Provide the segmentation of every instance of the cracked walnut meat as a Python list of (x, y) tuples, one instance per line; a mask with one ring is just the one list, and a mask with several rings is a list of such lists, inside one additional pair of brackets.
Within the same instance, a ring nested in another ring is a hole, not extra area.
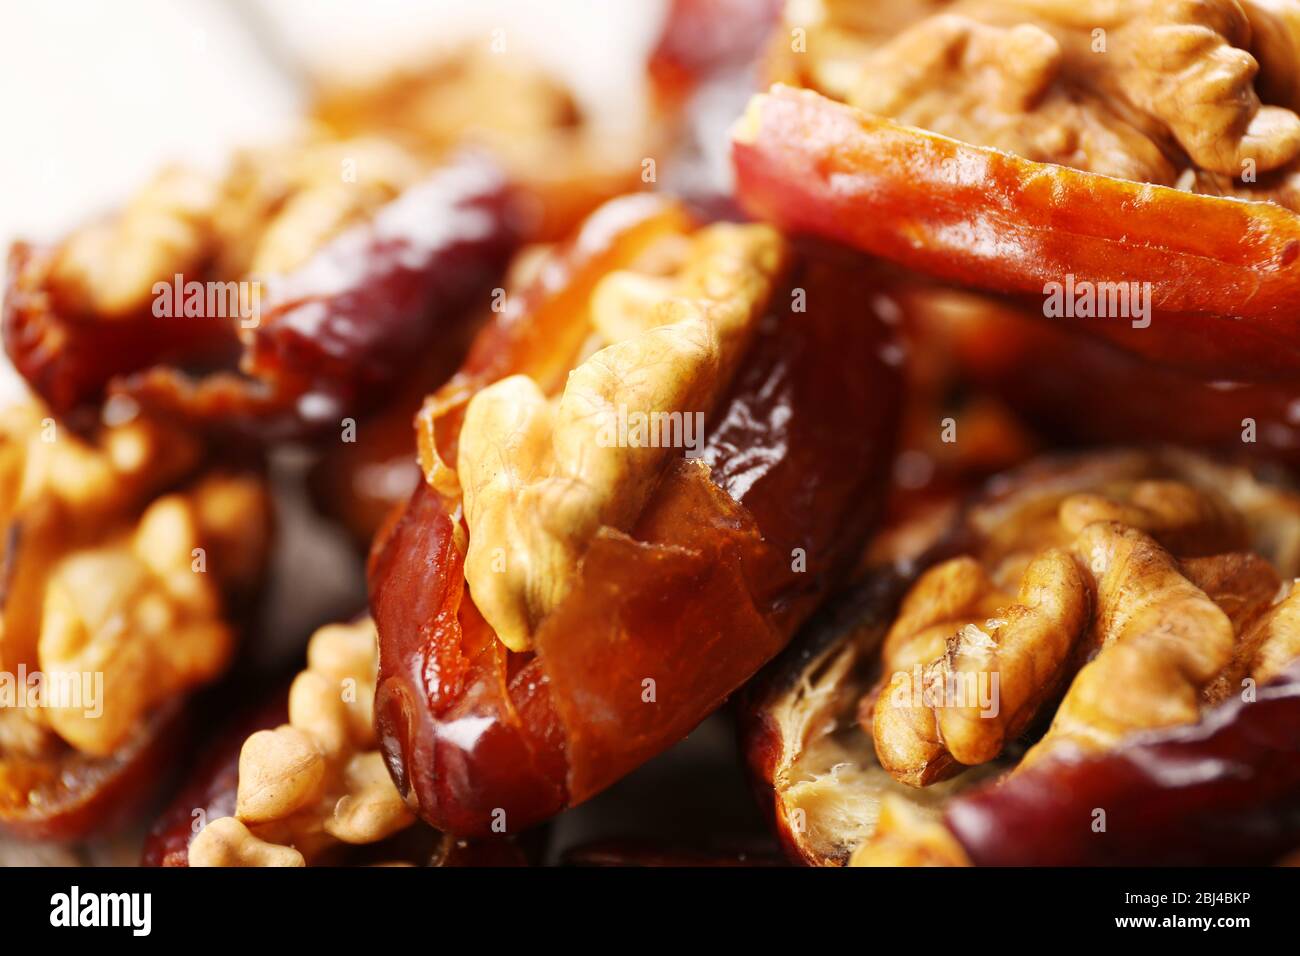
[[(111, 755), (154, 708), (176, 695), (218, 676), (233, 653), (234, 634), (223, 613), (226, 596), (249, 587), (260, 571), (267, 543), (270, 503), (259, 477), (211, 473), (171, 493), (155, 496), (199, 464), (199, 451), (187, 438), (141, 418), (103, 429), (94, 443), (75, 436), (31, 404), (9, 407), (0, 428), (0, 518), (4, 525), (4, 589), (0, 620), (0, 665), (8, 674), (44, 675), (45, 693), (29, 691), (0, 710), (0, 754), (36, 757), (57, 753), (60, 741), (85, 755)], [(57, 675), (91, 675), (96, 698), (50, 696)]]
[(190, 866), (303, 866), (336, 844), (373, 844), (409, 826), (415, 819), (389, 777), (375, 737), (372, 716), (377, 664), (375, 625), (368, 619), (351, 624), (333, 624), (316, 631), (308, 646), (308, 668), (297, 675), (289, 691), (289, 723), (252, 734), (241, 748), (235, 816), (210, 820), (189, 846)]
[(1300, 535), (1300, 497), (1257, 483), (1247, 475), (1180, 452), (1100, 454), (1044, 478), (1006, 503), (983, 503), (971, 516), (981, 542), (968, 553), (943, 561), (922, 574), (907, 593), (882, 645), (881, 680), (860, 702), (859, 719), (872, 736), (880, 764), (901, 782), (922, 787), (998, 757), (1016, 738), (1051, 718), (1050, 726), (1019, 764), (1025, 767), (1062, 748), (1091, 753), (1110, 749), (1137, 732), (1196, 723), (1205, 708), (1271, 679), (1300, 654), (1295, 579)]
[[(1083, 6), (1057, 0), (964, 0), (902, 4), (813, 0), (788, 4), (785, 31), (775, 40), (773, 68), (780, 79), (797, 81), (873, 114), (1028, 158), (1136, 181), (1189, 188), (1197, 192), (1273, 200), (1300, 209), (1300, 75), (1295, 68), (1300, 41), (1300, 4), (1283, 0), (1120, 0)], [(783, 54), (797, 29), (806, 31), (806, 54)]]
[(618, 270), (604, 277), (591, 294), (589, 341), (559, 395), (548, 397), (531, 377), (514, 374), (483, 389), (469, 402), (460, 435), (456, 472), (469, 534), (464, 573), (477, 607), (510, 650), (528, 650), (537, 624), (569, 594), (584, 549), (601, 526), (626, 530), (643, 509), (674, 449), (664, 442), (618, 433), (624, 422), (683, 420), (708, 413), (729, 383), (790, 256), (785, 241), (769, 226), (718, 224), (689, 237), (670, 236), (657, 249), (659, 273)]

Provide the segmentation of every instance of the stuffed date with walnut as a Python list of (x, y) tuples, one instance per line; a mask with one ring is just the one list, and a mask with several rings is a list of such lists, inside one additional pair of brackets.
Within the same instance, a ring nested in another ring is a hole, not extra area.
[[(1255, 863), (1280, 858), (1300, 835), (1295, 828), (1297, 746), (1295, 675), (1300, 654), (1293, 580), (1300, 555), (1300, 496), (1185, 451), (1103, 452), (1037, 461), (992, 481), (950, 525), (912, 543), (847, 594), (747, 694), (742, 738), (762, 795), (794, 860), (820, 865), (1188, 863)], [(1090, 827), (1099, 806), (1109, 815), (1103, 836)]]
[[(424, 820), (452, 834), (515, 832), (587, 798), (683, 736), (779, 650), (855, 556), (878, 514), (897, 408), (896, 351), (872, 309), (871, 284), (841, 251), (794, 249), (771, 227), (723, 223), (698, 227), (671, 201), (643, 195), (616, 200), (595, 213), (481, 333), (464, 368), (427, 401), (416, 421), (424, 481), (377, 538), (370, 560), (371, 609), (379, 632), (380, 663), (374, 715), (379, 739), (397, 786)], [(675, 438), (651, 441), (636, 423), (677, 423)]]
[[(1096, 318), (1071, 310), (1053, 320), (1112, 342), (1153, 362), (1221, 380), (1286, 381), (1300, 364), (1293, 304), (1300, 290), (1300, 205), (1296, 187), (1300, 158), (1300, 102), (1290, 78), (1296, 53), (1286, 11), (1258, 2), (1122, 2), (1082, 11), (1058, 0), (966, 0), (944, 5), (816, 2), (787, 5), (787, 21), (773, 36), (768, 75), (779, 84), (755, 100), (732, 134), (738, 198), (746, 210), (790, 230), (831, 237), (940, 279), (980, 290), (1018, 295), (1041, 306), (1050, 282), (1147, 289), (1145, 306)], [(805, 34), (802, 49), (790, 37)]]

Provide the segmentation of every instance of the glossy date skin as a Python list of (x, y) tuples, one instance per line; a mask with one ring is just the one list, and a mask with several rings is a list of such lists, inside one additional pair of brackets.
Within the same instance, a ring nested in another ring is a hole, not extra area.
[[(151, 313), (118, 319), (66, 313), (44, 286), (36, 251), (18, 245), (12, 254), (3, 320), (5, 346), (16, 367), (59, 415), (99, 402), (106, 393), (125, 393), (149, 408), (224, 429), (233, 428), (267, 438), (297, 437), (339, 427), (340, 418), (368, 410), (462, 322), (475, 305), (483, 304), (516, 243), (514, 196), (502, 173), (481, 157), (465, 156), (402, 193), (362, 224), (337, 235), (292, 273), (264, 278), (260, 317), (252, 328), (236, 328), (240, 319), (158, 318)], [(192, 377), (187, 368), (215, 366), (220, 370)], [(240, 354), (238, 372), (226, 367), (232, 354)]]
[[(515, 833), (591, 796), (686, 734), (775, 653), (850, 562), (877, 516), (898, 400), (896, 371), (880, 357), (888, 336), (875, 316), (845, 325), (842, 310), (869, 307), (870, 293), (856, 269), (831, 255), (806, 256), (789, 282), (807, 290), (808, 313), (766, 324), (707, 430), (707, 473), (685, 460), (672, 465), (630, 535), (602, 531), (587, 551), (574, 591), (541, 626), (532, 654), (508, 653), (466, 595), (456, 527), (438, 495), (426, 483), (380, 536), (371, 557), (371, 606), (380, 634), (380, 677), (376, 700), (376, 726), (398, 789), (412, 796), (423, 819), (448, 832), (471, 835), (490, 831), (494, 822)], [(489, 328), (480, 341), (515, 341), (495, 362), (549, 372), (549, 343), (532, 332), (553, 322), (562, 335), (573, 312), (546, 308), (552, 297), (541, 296), (530, 315)], [(576, 287), (588, 282), (591, 256), (608, 263), (616, 247), (653, 227), (654, 214), (613, 233), (601, 248), (570, 249), (567, 269)], [(781, 316), (792, 291), (785, 287), (773, 296), (772, 312)], [(451, 393), (474, 378), (472, 355), (468, 372), (452, 381)], [(792, 552), (804, 548), (808, 568), (793, 570)], [(657, 701), (643, 700), (646, 678), (655, 680)], [(444, 441), (442, 425), (425, 443)]]
[(1076, 282), (1151, 282), (1151, 326), (1135, 328), (1125, 319), (1052, 319), (1107, 339), (1154, 362), (1213, 377), (1249, 381), (1284, 380), (1300, 368), (1300, 334), (1293, 313), (1300, 296), (1300, 217), (1277, 205), (1211, 197), (1034, 162), (877, 118), (812, 92), (779, 86), (751, 102), (750, 112), (734, 129), (732, 154), (740, 203), (748, 212), (790, 230), (834, 239), (941, 279), (984, 290), (1023, 296), (1041, 307), (1045, 284), (1073, 275)]
[[(1086, 759), (1054, 758), (997, 784), (957, 797), (948, 807), (944, 820), (977, 865), (1265, 865), (1277, 861), (1300, 841), (1300, 665), (1293, 665), (1280, 679), (1260, 689), (1253, 702), (1231, 699), (1195, 725), (1149, 735), (1103, 755)], [(1105, 830), (1094, 828), (1096, 808), (1105, 809)]]

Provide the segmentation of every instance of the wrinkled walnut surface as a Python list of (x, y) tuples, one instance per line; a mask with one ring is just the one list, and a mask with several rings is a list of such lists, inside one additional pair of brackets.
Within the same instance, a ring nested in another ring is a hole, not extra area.
[[(872, 731), (880, 763), (901, 781), (920, 787), (995, 757), (1064, 693), (1049, 730), (1024, 759), (1025, 767), (1063, 746), (1089, 753), (1109, 749), (1138, 732), (1196, 723), (1205, 707), (1279, 673), (1295, 657), (1294, 601), (1280, 581), (1295, 574), (1300, 499), (1189, 455), (1098, 456), (1000, 504), (981, 506), (972, 515), (981, 536), (976, 552), (947, 560), (924, 573), (909, 591), (882, 646), (882, 682), (861, 704), (863, 724)], [(976, 687), (992, 690), (994, 707), (986, 712), (987, 699), (971, 697)], [(918, 679), (931, 696), (919, 697), (913, 690)]]
[(807, 56), (792, 55), (788, 64), (808, 85), (868, 112), (1040, 162), (1056, 163), (1130, 180), (1180, 186), (1202, 192), (1275, 200), (1296, 209), (1300, 204), (1295, 175), (1300, 148), (1297, 48), (1300, 8), (1291, 3), (1167, 0), (1125, 0), (1082, 6), (1061, 0), (958, 0), (954, 3), (846, 4), (825, 0), (787, 7), (787, 27), (807, 30)]
[(308, 667), (295, 678), (289, 692), (287, 724), (253, 733), (244, 743), (239, 758), (238, 788), (234, 815), (209, 821), (189, 845), (189, 866), (302, 866), (334, 845), (375, 843), (405, 828), (415, 820), (393, 785), (377, 747), (372, 715), (377, 663), (374, 624), (368, 619), (356, 623), (330, 625), (315, 632), (307, 648)]
[[(570, 372), (562, 394), (552, 400), (526, 375), (510, 376), (482, 390), (470, 401), (460, 433), (458, 470), (469, 537), (464, 573), (477, 606), (504, 643), (516, 652), (530, 648), (536, 627), (571, 591), (581, 556), (598, 528), (628, 531), (657, 486), (666, 463), (682, 449), (667, 442), (689, 438), (686, 428), (711, 413), (750, 342), (789, 255), (783, 239), (770, 227), (717, 225), (703, 230), (681, 249), (682, 267), (663, 277), (623, 271), (607, 274), (592, 294), (593, 353)], [(633, 432), (638, 419), (651, 425)]]

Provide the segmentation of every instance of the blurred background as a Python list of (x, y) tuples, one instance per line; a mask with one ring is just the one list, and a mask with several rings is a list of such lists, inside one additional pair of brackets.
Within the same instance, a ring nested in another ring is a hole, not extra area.
[(12, 147), (0, 152), (0, 175), (9, 188), (0, 212), (0, 238), (52, 238), (98, 209), (110, 207), (170, 159), (221, 165), (232, 148), (282, 136), (296, 125), (314, 79), (371, 79), (436, 58), (437, 53), (479, 38), (486, 48), (496, 35), (570, 84), (586, 113), (614, 130), (635, 128), (644, 110), (643, 64), (665, 12), (663, 0), (282, 0), (54, 0), (38, 3), (3, 0), (5, 30), (0, 32), (0, 122)]
[[(58, 0), (37, 3), (3, 0), (5, 29), (0, 34), (0, 124), (11, 147), (0, 151), (0, 181), (8, 186), (0, 211), (0, 242), (53, 239), (97, 213), (111, 209), (170, 160), (221, 168), (234, 148), (282, 138), (296, 128), (315, 82), (366, 81), (432, 61), (441, 52), (469, 43), (505, 43), (568, 83), (586, 115), (618, 136), (638, 127), (645, 114), (644, 63), (665, 13), (665, 0), (298, 0)], [(5, 361), (0, 379), (0, 401), (15, 396), (20, 387)]]

